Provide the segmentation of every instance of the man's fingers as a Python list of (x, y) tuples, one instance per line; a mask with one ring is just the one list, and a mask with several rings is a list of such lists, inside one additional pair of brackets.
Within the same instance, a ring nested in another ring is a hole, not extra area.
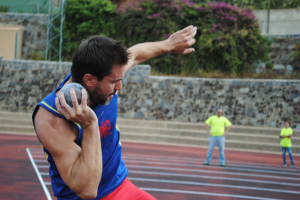
[(82, 106), (86, 106), (87, 104), (87, 94), (85, 89), (83, 87), (82, 91), (82, 95), (81, 104)]
[(194, 27), (192, 28), (184, 34), (186, 35), (186, 36), (190, 38), (194, 37), (196, 35), (197, 31), (197, 27)]
[(193, 25), (191, 25), (187, 27), (180, 31), (182, 33), (186, 33), (192, 29), (193, 27)]
[(196, 50), (193, 48), (187, 48), (189, 49), (185, 49), (183, 52), (183, 54), (188, 54), (194, 52)]
[(70, 89), (71, 98), (73, 106), (73, 108), (74, 108), (76, 113), (80, 112), (78, 102), (76, 95), (75, 89), (73, 88)]
[(189, 46), (191, 46), (196, 43), (196, 40), (193, 38), (191, 38), (188, 42)]
[[(58, 98), (60, 97), (56, 97), (55, 100), (55, 104), (57, 109), (59, 113), (63, 115), (64, 117), (69, 118), (70, 116), (68, 112), (61, 106), (63, 105), (68, 106), (65, 101), (64, 98), (63, 98), (64, 102), (63, 101)], [(62, 96), (63, 97), (63, 95), (63, 94), (59, 96)]]

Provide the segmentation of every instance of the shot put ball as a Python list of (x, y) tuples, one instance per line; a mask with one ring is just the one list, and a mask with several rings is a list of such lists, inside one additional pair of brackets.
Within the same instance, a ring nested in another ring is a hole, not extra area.
[[(73, 88), (74, 88), (77, 100), (79, 105), (81, 104), (82, 94), (82, 89), (84, 88), (81, 84), (75, 83), (71, 83), (64, 85), (60, 90), (58, 94), (58, 97), (62, 91), (62, 94), (63, 92), (67, 104), (71, 107), (73, 107), (72, 99), (71, 98), (70, 89)], [(90, 100), (88, 93), (89, 92), (86, 92), (87, 96), (87, 104), (89, 104)]]

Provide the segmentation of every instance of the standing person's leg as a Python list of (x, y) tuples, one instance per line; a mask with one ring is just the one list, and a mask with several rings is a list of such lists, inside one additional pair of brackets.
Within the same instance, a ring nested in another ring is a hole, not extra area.
[(224, 154), (225, 146), (225, 137), (223, 136), (219, 136), (217, 142), (219, 149), (219, 161), (221, 166), (225, 166), (225, 152)]
[(283, 158), (283, 165), (285, 168), (286, 164), (286, 148), (284, 147), (280, 147), (282, 148)]
[(204, 164), (207, 165), (209, 165), (212, 158), (212, 155), (214, 147), (216, 143), (216, 137), (212, 136), (210, 136), (208, 142), (208, 149), (207, 156), (206, 160)]
[(288, 148), (287, 148), (289, 155), (292, 167), (293, 165), (294, 167), (294, 162), (292, 154), (292, 148), (290, 147)]

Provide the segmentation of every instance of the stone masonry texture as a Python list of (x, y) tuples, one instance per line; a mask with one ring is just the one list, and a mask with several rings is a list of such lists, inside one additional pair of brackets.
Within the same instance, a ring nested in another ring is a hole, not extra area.
[(47, 27), (48, 15), (40, 14), (17, 13), (0, 13), (0, 25), (15, 26), (23, 26), (22, 52), (21, 55), (22, 59), (32, 59), (36, 60), (45, 57), (46, 46), (47, 32)]
[[(204, 122), (209, 116), (213, 115), (218, 108), (222, 108), (226, 117), (235, 125), (244, 125), (260, 127), (283, 127), (283, 120), (290, 120), (292, 128), (300, 128), (300, 106), (299, 102), (300, 98), (300, 80), (229, 79), (187, 78), (181, 78), (157, 76), (150, 76), (150, 66), (146, 65), (138, 65), (127, 72), (123, 80), (123, 89), (119, 92), (118, 107), (119, 116), (125, 118), (152, 120), (161, 120), (189, 122)], [(32, 112), (35, 106), (40, 100), (53, 91), (70, 71), (71, 63), (67, 62), (28, 61), (24, 60), (4, 60), (0, 58), (0, 110), (5, 111), (9, 111)]]

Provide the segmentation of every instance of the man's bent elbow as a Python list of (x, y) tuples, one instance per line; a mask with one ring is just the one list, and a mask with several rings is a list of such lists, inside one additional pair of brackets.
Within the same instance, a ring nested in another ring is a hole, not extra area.
[(82, 199), (86, 200), (95, 199), (97, 196), (97, 190), (92, 190), (94, 191), (82, 191), (81, 193), (77, 193), (78, 196)]
[(85, 200), (85, 199), (89, 200), (87, 199), (95, 199), (97, 196), (98, 191), (98, 187), (85, 187), (81, 188), (70, 188), (74, 191), (73, 192), (77, 194), (80, 198)]

